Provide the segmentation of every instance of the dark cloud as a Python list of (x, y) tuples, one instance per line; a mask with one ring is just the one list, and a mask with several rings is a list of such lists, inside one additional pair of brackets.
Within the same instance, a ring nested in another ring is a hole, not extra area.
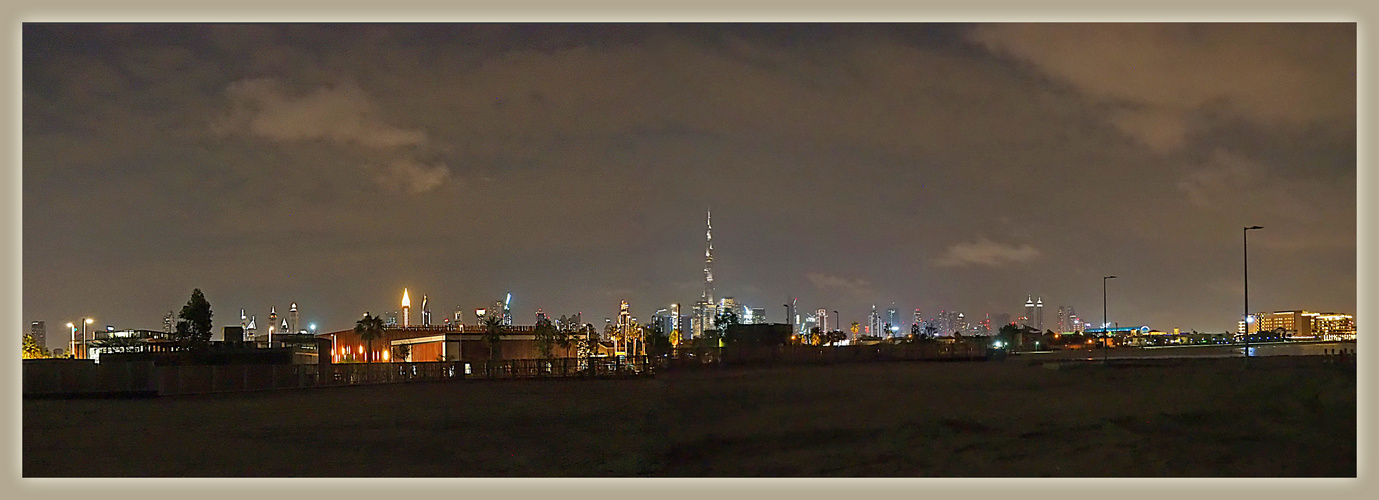
[[(440, 303), (474, 308), (511, 290), (521, 310), (613, 316), (619, 299), (628, 298), (639, 315), (698, 298), (704, 210), (714, 208), (719, 292), (773, 312), (789, 296), (858, 321), (872, 303), (980, 314), (1016, 311), (1028, 293), (1089, 313), (1100, 300), (1100, 275), (1119, 274), (1117, 317), (1162, 328), (1226, 329), (1238, 313), (1239, 226), (1265, 225), (1252, 239), (1251, 298), (1263, 308), (1355, 309), (1355, 25), (723, 25), (719, 24), (525, 25), (24, 25), (24, 279), (26, 316), (55, 324), (85, 313), (122, 326), (149, 327), (199, 285), (218, 308), (260, 311), (295, 300), (320, 324), (341, 329), (358, 311), (386, 309), (406, 286)], [(142, 290), (112, 299), (109, 289)]]

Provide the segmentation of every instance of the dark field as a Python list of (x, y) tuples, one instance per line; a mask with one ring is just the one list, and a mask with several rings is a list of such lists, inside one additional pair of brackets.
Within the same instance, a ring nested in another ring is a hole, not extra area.
[(1005, 362), (889, 363), (663, 373), (654, 379), (467, 382), (351, 387), (229, 395), (125, 400), (27, 400), (23, 402), (23, 473), (24, 477), (117, 476), (885, 476), (1119, 476), (1356, 476), (1356, 380), (1354, 366), (1325, 365), (1316, 357), (1263, 359), (1244, 370), (1240, 358), (1141, 362), (1136, 366), (1083, 366), (1052, 370), (1014, 358)]

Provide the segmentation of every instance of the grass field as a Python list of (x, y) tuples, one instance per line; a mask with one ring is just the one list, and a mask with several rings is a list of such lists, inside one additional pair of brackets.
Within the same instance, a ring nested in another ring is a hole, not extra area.
[(340, 477), (419, 476), (901, 476), (905, 477), (1038, 476), (1100, 477), (1177, 476), (1356, 476), (1356, 381), (1354, 367), (1325, 366), (1316, 358), (1274, 358), (1243, 369), (1240, 359), (1214, 359), (1052, 369), (1023, 362), (883, 363), (662, 373), (653, 379), (516, 381), (429, 383), (132, 400), (27, 400), (23, 402), (23, 473), (25, 477), (120, 476), (317, 476)]

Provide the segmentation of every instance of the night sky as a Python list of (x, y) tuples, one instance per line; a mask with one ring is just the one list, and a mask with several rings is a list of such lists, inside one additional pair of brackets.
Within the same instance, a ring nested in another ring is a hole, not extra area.
[(913, 311), (1021, 314), (1027, 294), (1043, 298), (1049, 328), (1059, 306), (1073, 306), (1083, 319), (1100, 322), (1103, 275), (1110, 275), (1109, 315), (1122, 325), (1232, 332), (1243, 311), (1241, 227), (1265, 226), (1250, 233), (1250, 309), (1356, 312), (1356, 28), (1354, 24), (815, 25), (44, 25), (26, 24), (22, 31), (23, 315), (48, 322), (49, 346), (63, 345), (63, 323), (91, 315), (99, 326), (160, 329), (162, 315), (183, 305), (194, 287), (204, 291), (219, 327), (238, 324), (240, 308), (260, 319), (294, 301), (322, 331), (350, 328), (360, 313), (396, 310), (405, 285), (416, 308), (423, 293), (440, 319), (463, 305), (466, 315), (511, 291), (515, 322), (530, 325), (537, 307), (556, 317), (577, 312), (600, 327), (625, 298), (641, 319), (675, 301), (689, 307), (702, 292), (705, 210), (713, 209), (716, 289), (781, 320), (792, 296), (802, 312), (823, 307), (863, 324), (870, 306), (898, 308), (907, 323)]

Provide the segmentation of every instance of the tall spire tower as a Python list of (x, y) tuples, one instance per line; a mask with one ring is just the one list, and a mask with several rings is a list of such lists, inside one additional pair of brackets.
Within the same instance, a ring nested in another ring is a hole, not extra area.
[(705, 275), (705, 287), (703, 297), (704, 302), (714, 303), (714, 287), (712, 270), (713, 256), (712, 238), (711, 209), (707, 214), (706, 248), (705, 257), (706, 262), (704, 271)]
[(405, 327), (409, 326), (409, 317), (410, 301), (407, 289), (404, 287), (404, 293), (402, 298), (401, 303), (403, 318), (403, 322), (402, 326)]

